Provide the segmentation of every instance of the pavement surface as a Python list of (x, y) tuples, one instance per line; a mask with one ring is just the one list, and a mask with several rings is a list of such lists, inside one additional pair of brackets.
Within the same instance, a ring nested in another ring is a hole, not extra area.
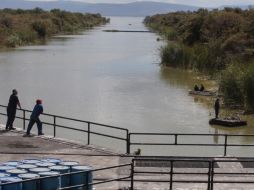
[[(22, 130), (4, 131), (3, 125), (0, 129), (0, 142), (1, 146), (0, 151), (0, 163), (12, 160), (19, 160), (35, 158), (37, 159), (46, 158), (58, 158), (67, 161), (77, 161), (81, 164), (86, 164), (91, 166), (95, 169), (116, 166), (122, 164), (127, 164), (131, 163), (133, 157), (128, 157), (103, 148), (78, 144), (77, 142), (69, 141), (63, 139), (53, 138), (49, 136), (41, 136), (23, 137), (24, 132)], [(223, 162), (224, 158), (214, 158), (216, 161), (215, 173), (222, 173), (214, 176), (214, 180), (220, 183), (215, 183), (213, 189), (218, 190), (254, 190), (254, 161), (247, 165), (237, 161), (237, 158), (228, 158), (226, 159), (233, 162)], [(170, 190), (170, 167), (164, 163), (157, 165), (151, 164), (145, 165), (139, 164), (136, 165), (134, 179), (141, 181), (139, 182), (134, 182), (135, 190)], [(173, 179), (179, 182), (173, 184), (172, 189), (177, 190), (202, 190), (208, 189), (207, 184), (208, 177), (207, 173), (209, 172), (207, 168), (200, 165), (186, 163), (182, 163), (173, 169), (177, 174), (173, 175)], [(94, 182), (122, 177), (126, 177), (130, 175), (130, 166), (126, 166), (124, 167), (98, 171), (94, 172)], [(94, 186), (94, 189), (99, 190), (127, 190), (130, 185), (129, 181), (124, 182), (112, 182)], [(190, 181), (193, 183), (184, 183), (179, 181)], [(161, 174), (152, 174), (148, 172), (158, 172)], [(249, 184), (237, 182), (242, 181), (249, 182)], [(225, 183), (225, 181), (229, 181), (235, 183)]]

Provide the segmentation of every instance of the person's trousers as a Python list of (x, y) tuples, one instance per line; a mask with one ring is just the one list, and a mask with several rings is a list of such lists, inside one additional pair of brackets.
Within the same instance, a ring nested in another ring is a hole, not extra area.
[(219, 113), (219, 109), (215, 109), (215, 118), (218, 118)]
[(16, 110), (11, 110), (7, 109), (7, 118), (6, 129), (11, 128), (13, 128), (13, 123), (15, 119), (16, 114)]
[(29, 135), (32, 128), (35, 122), (37, 124), (38, 132), (38, 134), (42, 134), (42, 124), (39, 118), (30, 118), (29, 124), (28, 125), (27, 132), (25, 132)]

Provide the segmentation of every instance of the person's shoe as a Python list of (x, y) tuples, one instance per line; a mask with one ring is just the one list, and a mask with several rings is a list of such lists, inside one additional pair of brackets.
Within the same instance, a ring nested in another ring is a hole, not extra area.
[(10, 130), (16, 130), (16, 128), (12, 127), (10, 128), (8, 129)]
[(7, 131), (10, 129), (7, 127), (4, 129)]
[(44, 133), (40, 132), (42, 133), (38, 133), (38, 136), (44, 135)]
[(23, 137), (32, 137), (32, 135), (30, 134), (24, 134)]

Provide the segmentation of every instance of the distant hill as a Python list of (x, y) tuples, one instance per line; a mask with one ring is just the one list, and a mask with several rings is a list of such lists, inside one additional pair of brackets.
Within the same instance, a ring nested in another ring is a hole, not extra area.
[(99, 13), (104, 16), (147, 16), (157, 14), (170, 12), (177, 11), (185, 11), (189, 10), (191, 11), (199, 9), (197, 7), (184, 5), (167, 3), (148, 2), (144, 2), (146, 1), (123, 4), (95, 4), (79, 2), (71, 1), (59, 1), (61, 0), (48, 2), (42, 1), (37, 1), (15, 0), (0, 0), (0, 9), (7, 8), (11, 8), (15, 9), (19, 8), (24, 9), (32, 9), (36, 7), (39, 7), (43, 9), (48, 10), (56, 8), (63, 9), (69, 11), (76, 12), (80, 12)]

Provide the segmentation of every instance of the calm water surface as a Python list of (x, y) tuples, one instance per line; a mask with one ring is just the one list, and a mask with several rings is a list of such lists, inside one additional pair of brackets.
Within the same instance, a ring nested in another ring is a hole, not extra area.
[[(147, 30), (142, 23), (142, 18), (121, 18), (113, 17), (110, 24), (87, 31), (78, 35), (58, 36), (48, 41), (46, 45), (27, 46), (0, 53), (0, 85), (1, 91), (0, 96), (1, 104), (7, 104), (10, 93), (13, 88), (17, 88), (22, 106), (28, 109), (33, 109), (35, 98), (42, 98), (45, 112), (60, 115), (103, 123), (120, 127), (127, 128), (132, 132), (196, 133), (212, 133), (217, 132), (222, 133), (226, 132), (243, 134), (253, 132), (251, 127), (230, 131), (223, 128), (213, 128), (207, 124), (213, 113), (212, 107), (198, 99), (188, 95), (188, 91), (195, 83), (200, 82), (191, 73), (173, 69), (167, 69), (160, 67), (159, 49), (163, 45), (163, 41), (157, 41), (158, 35), (151, 33), (115, 33), (105, 32), (101, 30), (110, 29), (137, 30)], [(68, 136), (76, 139), (85, 138), (81, 135), (68, 132)], [(57, 132), (66, 136), (67, 132), (62, 130)], [(104, 143), (111, 144), (110, 140), (106, 139)], [(95, 141), (103, 141), (100, 137)]]

